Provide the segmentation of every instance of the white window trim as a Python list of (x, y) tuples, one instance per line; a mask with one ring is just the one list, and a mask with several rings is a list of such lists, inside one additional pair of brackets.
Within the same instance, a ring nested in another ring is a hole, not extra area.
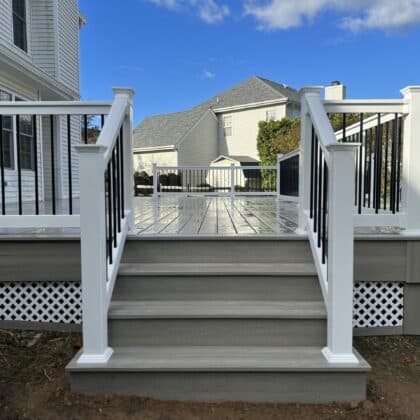
[(13, 10), (13, 5), (11, 0), (10, 3), (10, 11), (11, 33), (11, 38), (10, 40), (15, 50), (19, 51), (19, 53), (23, 54), (28, 57), (31, 57), (32, 52), (31, 45), (31, 31), (32, 21), (31, 23), (32, 15), (30, 5), (30, 0), (25, 0), (26, 24), (26, 36), (27, 46), (26, 51), (15, 45), (14, 40), (14, 33)]
[[(266, 121), (274, 121), (278, 120), (277, 114), (278, 115), (277, 109), (273, 108), (275, 109), (270, 109), (266, 110)], [(269, 114), (272, 113), (274, 113), (274, 118), (269, 118)]]
[[(233, 120), (232, 115), (223, 115), (222, 119), (223, 127), (223, 133), (225, 137), (232, 137), (233, 133)], [(229, 128), (230, 128), (230, 135), (227, 135), (226, 133), (226, 129)], [(228, 119), (230, 120), (230, 125), (226, 125), (225, 120)]]

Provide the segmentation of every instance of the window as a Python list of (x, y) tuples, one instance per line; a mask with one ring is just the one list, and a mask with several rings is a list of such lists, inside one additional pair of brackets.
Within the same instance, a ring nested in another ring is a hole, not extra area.
[(277, 119), (277, 114), (276, 110), (267, 110), (266, 113), (266, 121), (273, 121)]
[(232, 136), (232, 117), (230, 116), (224, 116), (223, 119), (223, 123), (224, 135), (225, 137)]
[[(35, 138), (32, 117), (28, 115), (21, 115), (19, 118), (19, 136), (21, 169), (28, 170), (33, 170), (35, 166), (34, 145), (34, 140)], [(2, 139), (4, 168), (9, 169), (15, 169), (15, 148), (17, 132), (17, 118), (14, 116), (3, 116), (2, 119), (1, 129)], [(0, 90), (0, 101), (22, 101), (24, 100), (4, 91)]]
[(26, 10), (26, 0), (13, 0), (13, 28), (14, 44), (21, 49), (27, 52), (27, 33)]
[[(2, 116), (2, 124), (0, 128), (2, 136), (2, 141), (3, 161), (4, 167), (9, 169), (13, 169), (14, 165), (14, 161), (13, 132), (13, 120), (11, 116)], [(5, 92), (0, 90), (0, 101), (11, 101), (13, 96)]]

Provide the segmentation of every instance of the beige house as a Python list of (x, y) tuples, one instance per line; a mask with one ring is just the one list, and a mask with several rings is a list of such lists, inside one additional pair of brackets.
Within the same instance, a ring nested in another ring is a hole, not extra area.
[(191, 166), (208, 165), (220, 156), (243, 156), (258, 163), (259, 159), (256, 140), (258, 131), (258, 122), (265, 120), (277, 120), (287, 116), (293, 118), (300, 115), (300, 102), (298, 92), (287, 86), (255, 76), (217, 95), (192, 109), (181, 112), (148, 117), (134, 130), (134, 165), (136, 171), (145, 171), (151, 174), (152, 164), (156, 163), (160, 166)]

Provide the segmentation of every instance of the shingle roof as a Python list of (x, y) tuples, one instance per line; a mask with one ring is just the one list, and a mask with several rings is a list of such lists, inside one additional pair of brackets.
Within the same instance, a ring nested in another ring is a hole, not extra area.
[(172, 145), (177, 145), (190, 130), (209, 109), (217, 110), (217, 109), (260, 102), (281, 99), (289, 99), (290, 101), (299, 102), (299, 96), (297, 91), (291, 88), (257, 76), (254, 76), (249, 79), (221, 93), (189, 110), (173, 113), (154, 116), (145, 118), (139, 126), (134, 131), (134, 147), (139, 148), (169, 146)]

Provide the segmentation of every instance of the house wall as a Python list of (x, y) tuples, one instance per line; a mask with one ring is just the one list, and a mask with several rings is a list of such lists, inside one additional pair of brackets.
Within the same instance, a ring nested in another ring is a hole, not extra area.
[[(12, 12), (12, 0), (0, 0), (0, 43), (8, 48), (18, 58), (24, 58), (73, 92), (73, 99), (79, 99), (79, 19), (78, 0), (55, 1), (51, 0), (27, 0), (28, 52), (22, 51), (13, 44)], [(55, 123), (55, 140), (56, 194), (57, 198), (68, 198), (68, 165), (67, 142), (67, 123), (65, 118), (59, 117)], [(51, 195), (51, 164), (50, 147), (51, 143), (48, 117), (43, 119), (38, 125), (38, 156), (40, 198), (50, 199)], [(27, 100), (43, 100), (42, 92), (20, 80), (18, 75), (0, 72), (0, 88)], [(17, 200), (17, 170), (6, 170), (6, 202), (12, 202)], [(33, 171), (24, 171), (22, 175), (23, 187), (23, 200), (29, 201), (34, 199), (34, 176)], [(79, 196), (79, 169), (78, 155), (72, 147), (72, 174), (73, 196)], [(72, 146), (79, 143), (81, 137), (80, 133), (81, 123), (79, 117), (72, 117), (71, 124), (72, 133), (71, 140)], [(63, 100), (62, 94), (57, 93), (56, 100)]]
[[(218, 113), (218, 155), (246, 155), (259, 160), (257, 146), (258, 122), (266, 120), (266, 111), (271, 110), (275, 110), (277, 115), (277, 119), (282, 119), (287, 115), (286, 108), (286, 104), (285, 104), (228, 112)], [(232, 136), (224, 136), (223, 119), (224, 116), (232, 116)]]
[(178, 164), (181, 166), (208, 166), (218, 155), (217, 139), (218, 123), (217, 118), (212, 111), (209, 110), (200, 120), (197, 124), (185, 137), (178, 147)]
[(133, 157), (134, 161), (134, 171), (146, 171), (150, 175), (152, 175), (152, 166), (154, 162), (159, 166), (178, 166), (178, 151), (162, 151), (160, 152), (150, 152), (134, 153)]

